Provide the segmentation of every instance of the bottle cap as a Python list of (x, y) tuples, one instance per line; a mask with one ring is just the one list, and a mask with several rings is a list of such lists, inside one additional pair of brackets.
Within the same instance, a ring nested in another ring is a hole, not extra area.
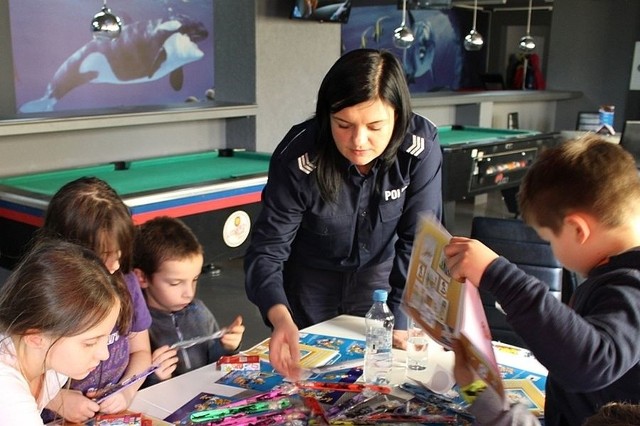
[(388, 294), (386, 290), (378, 289), (374, 291), (373, 296), (373, 301), (376, 302), (386, 302)]

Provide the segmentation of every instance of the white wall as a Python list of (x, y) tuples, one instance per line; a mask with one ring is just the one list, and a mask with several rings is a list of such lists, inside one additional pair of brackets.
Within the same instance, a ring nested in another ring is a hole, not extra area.
[(305, 120), (314, 114), (317, 91), (326, 72), (340, 55), (340, 44), (341, 40), (339, 24), (304, 21), (295, 21), (288, 19), (292, 2), (279, 0), (258, 0), (257, 5), (256, 33), (257, 37), (257, 77), (256, 99), (258, 107), (256, 130), (257, 136), (256, 147), (258, 151), (271, 152), (284, 136), (291, 126)]
[(35, 133), (0, 136), (0, 176), (6, 176), (118, 161), (126, 161), (134, 159), (203, 151), (224, 147), (225, 135), (225, 128), (222, 122), (218, 120), (195, 121), (160, 123), (123, 127), (117, 126), (93, 129), (82, 129), (67, 131)]
[(556, 120), (558, 129), (575, 129), (577, 114), (580, 111), (593, 111), (603, 104), (616, 105), (615, 128), (620, 131), (625, 118), (638, 118), (631, 109), (627, 114), (626, 108), (632, 60), (635, 43), (640, 37), (640, 2), (624, 0), (562, 0), (554, 2), (547, 73), (547, 88), (559, 90), (580, 90), (585, 95), (580, 99), (568, 102), (558, 109)]

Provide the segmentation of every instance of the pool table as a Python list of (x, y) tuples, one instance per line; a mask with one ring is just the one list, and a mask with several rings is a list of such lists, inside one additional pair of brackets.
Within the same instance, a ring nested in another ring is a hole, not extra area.
[[(445, 223), (453, 221), (455, 210), (455, 201), (497, 190), (517, 189), (526, 172), (542, 150), (559, 144), (562, 139), (559, 133), (545, 133), (529, 130), (484, 128), (471, 126), (454, 125), (438, 127), (440, 144), (443, 154), (443, 199), (445, 203)], [(505, 200), (508, 204), (515, 201)]]
[[(205, 260), (207, 264), (226, 257), (243, 254), (253, 219), (259, 213), (261, 192), (266, 182), (270, 154), (231, 150), (221, 150), (209, 152), (104, 164), (96, 166), (0, 178), (0, 266), (12, 268), (35, 230), (42, 224), (44, 212), (52, 195), (65, 183), (83, 176), (96, 176), (105, 180), (120, 194), (131, 210), (134, 222), (138, 224), (160, 215), (178, 216), (192, 228), (205, 248)], [(528, 130), (512, 130), (453, 125), (439, 127), (439, 135), (443, 158), (443, 191), (445, 223), (454, 223), (456, 201), (495, 190), (516, 188), (530, 165), (542, 149), (557, 144), (561, 139), (559, 134), (544, 134)]]
[(205, 265), (222, 258), (242, 254), (247, 242), (252, 223), (260, 208), (261, 191), (266, 183), (270, 154), (225, 149), (201, 153), (178, 155), (124, 162), (118, 162), (86, 167), (0, 178), (0, 265), (11, 269), (24, 251), (25, 246), (37, 228), (41, 226), (49, 200), (61, 186), (68, 182), (84, 176), (95, 176), (108, 182), (121, 196), (131, 211), (134, 222), (140, 224), (156, 216), (165, 215), (181, 218), (196, 234), (205, 250)]

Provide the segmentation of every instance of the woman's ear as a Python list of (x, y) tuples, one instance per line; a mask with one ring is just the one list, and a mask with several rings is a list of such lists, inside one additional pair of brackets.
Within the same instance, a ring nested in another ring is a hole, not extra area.
[(574, 213), (566, 216), (564, 220), (564, 226), (567, 228), (566, 231), (572, 233), (568, 235), (573, 236), (575, 242), (580, 245), (584, 244), (589, 238), (592, 230), (590, 222), (586, 216), (578, 213)]

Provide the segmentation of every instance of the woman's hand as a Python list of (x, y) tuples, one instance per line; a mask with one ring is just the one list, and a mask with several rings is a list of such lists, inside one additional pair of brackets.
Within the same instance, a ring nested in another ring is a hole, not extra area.
[(227, 328), (227, 330), (220, 340), (222, 347), (227, 351), (234, 351), (238, 349), (242, 340), (243, 334), (245, 330), (245, 326), (243, 325), (243, 321), (242, 316), (238, 316)]
[(407, 346), (408, 334), (407, 330), (393, 330), (393, 347), (399, 349), (406, 350)]
[(269, 345), (269, 354), (270, 362), (277, 372), (287, 378), (294, 380), (299, 380), (301, 375), (300, 360), (299, 337), (299, 331), (288, 310), (285, 305), (276, 305), (269, 310), (268, 317), (273, 326), (273, 330)]

